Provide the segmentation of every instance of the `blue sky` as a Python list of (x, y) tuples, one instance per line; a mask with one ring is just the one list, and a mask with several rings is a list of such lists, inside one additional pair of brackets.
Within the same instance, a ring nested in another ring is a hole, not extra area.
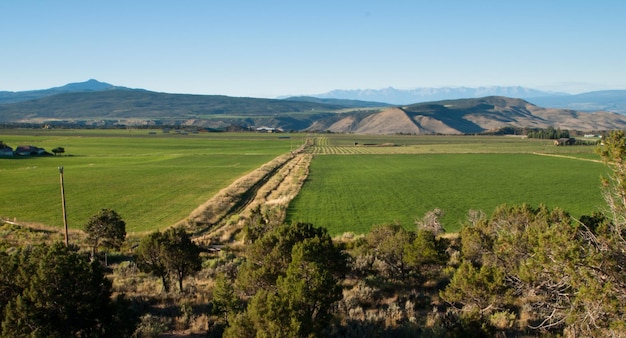
[(166, 92), (261, 97), (321, 93), (336, 89), (377, 89), (389, 87), (404, 89), (423, 87), (513, 85), (574, 93), (591, 90), (626, 89), (626, 0), (583, 1), (574, 0), (412, 1), (325, 0), (309, 1), (198, 1), (118, 0), (96, 1), (75, 0), (52, 1), (4, 0), (0, 2), (0, 90), (16, 91), (46, 88), (93, 79), (117, 85)]

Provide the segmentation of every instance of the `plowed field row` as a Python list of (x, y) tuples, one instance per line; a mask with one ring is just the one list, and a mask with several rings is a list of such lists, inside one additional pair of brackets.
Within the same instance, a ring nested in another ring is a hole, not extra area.
[(387, 154), (415, 154), (424, 153), (424, 150), (416, 147), (404, 146), (329, 146), (317, 146), (317, 145), (310, 148), (307, 152), (314, 155), (352, 155), (361, 154), (365, 155), (370, 154), (376, 155)]
[(315, 155), (325, 155), (329, 154), (336, 155), (374, 154), (414, 154), (427, 152), (426, 150), (413, 146), (380, 145), (361, 145), (357, 144), (348, 146), (344, 145), (332, 145), (328, 137), (315, 137), (312, 146), (307, 149), (307, 153)]

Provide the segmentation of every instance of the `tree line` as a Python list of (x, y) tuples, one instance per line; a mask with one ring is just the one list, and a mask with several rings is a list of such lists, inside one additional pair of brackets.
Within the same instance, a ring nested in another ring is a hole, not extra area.
[(549, 139), (569, 138), (570, 134), (569, 130), (562, 130), (559, 128), (555, 129), (555, 128), (550, 126), (550, 127), (543, 129), (539, 129), (527, 130), (526, 134), (528, 138)]

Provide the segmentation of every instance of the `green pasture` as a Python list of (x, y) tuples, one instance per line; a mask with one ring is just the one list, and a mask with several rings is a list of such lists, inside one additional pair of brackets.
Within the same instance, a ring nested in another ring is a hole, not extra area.
[(24, 222), (32, 222), (61, 227), (63, 223), (61, 207), (59, 166), (63, 166), (68, 222), (70, 228), (82, 228), (89, 218), (103, 208), (115, 209), (127, 222), (127, 232), (138, 232), (167, 227), (185, 218), (198, 206), (238, 178), (280, 155), (302, 144), (303, 136), (295, 136), (288, 139), (279, 139), (277, 135), (250, 133), (206, 133), (183, 135), (165, 134), (160, 131), (155, 135), (149, 135), (147, 130), (115, 130), (111, 131), (93, 130), (0, 130), (0, 139), (13, 148), (19, 145), (32, 145), (44, 148), (49, 151), (58, 146), (65, 147), (66, 156), (19, 158), (0, 158), (0, 216)]
[[(309, 176), (300, 193), (288, 208), (288, 221), (308, 222), (326, 227), (334, 236), (345, 232), (365, 233), (375, 224), (399, 223), (408, 228), (414, 227), (414, 222), (428, 211), (439, 208), (445, 212), (442, 222), (448, 231), (458, 230), (470, 210), (480, 210), (489, 215), (498, 205), (527, 203), (534, 206), (544, 204), (550, 207), (560, 207), (576, 217), (604, 208), (600, 185), (600, 176), (606, 173), (606, 168), (595, 154), (593, 146), (556, 147), (551, 142), (508, 137), (410, 137), (406, 136), (374, 137), (368, 139), (372, 143), (393, 142), (412, 149), (410, 153), (395, 153), (391, 147), (387, 154), (351, 154), (344, 152), (340, 155), (313, 149), (317, 153), (312, 162)], [(329, 136), (317, 140), (316, 147), (354, 148), (354, 135), (342, 135), (341, 137)]]
[(288, 221), (301, 221), (327, 227), (334, 235), (348, 231), (363, 233), (375, 224), (397, 222), (409, 227), (426, 212), (435, 208), (444, 210), (443, 224), (450, 231), (457, 229), (469, 210), (482, 210), (488, 214), (499, 204), (543, 203), (551, 207), (561, 207), (576, 217), (603, 208), (599, 178), (606, 170), (590, 146), (555, 147), (550, 140), (532, 140), (515, 137), (455, 136), (418, 136), (400, 135), (376, 136), (341, 134), (312, 134), (203, 133), (183, 135), (144, 130), (0, 130), (0, 139), (14, 148), (19, 145), (34, 145), (49, 150), (61, 146), (67, 151), (63, 157), (0, 158), (0, 217), (62, 227), (59, 166), (63, 166), (69, 227), (82, 228), (90, 216), (102, 208), (113, 208), (126, 220), (128, 232), (141, 232), (167, 227), (185, 218), (198, 206), (235, 180), (279, 155), (299, 147), (306, 137), (315, 137), (315, 144), (309, 151), (315, 155), (307, 182), (288, 210)]

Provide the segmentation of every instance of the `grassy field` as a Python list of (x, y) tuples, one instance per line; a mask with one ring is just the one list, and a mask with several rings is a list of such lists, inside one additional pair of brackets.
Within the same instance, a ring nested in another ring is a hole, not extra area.
[(148, 131), (140, 130), (87, 131), (83, 130), (0, 130), (0, 139), (12, 147), (29, 144), (50, 150), (58, 146), (65, 147), (67, 156), (22, 158), (0, 158), (0, 216), (16, 219), (20, 222), (32, 222), (61, 227), (63, 223), (61, 208), (59, 166), (63, 166), (69, 228), (82, 228), (89, 218), (103, 208), (113, 208), (127, 221), (127, 232), (138, 232), (167, 227), (188, 216), (190, 212), (236, 179), (302, 143), (302, 136), (295, 136), (289, 139), (279, 139), (277, 135), (249, 133), (206, 133), (185, 135), (165, 134), (148, 135)]
[(315, 155), (310, 170), (310, 175), (298, 197), (292, 203), (288, 211), (288, 220), (308, 222), (327, 227), (334, 236), (348, 231), (365, 233), (372, 225), (397, 222), (407, 227), (413, 227), (415, 219), (420, 218), (429, 210), (440, 208), (446, 213), (442, 220), (447, 231), (457, 230), (466, 217), (469, 210), (482, 210), (489, 215), (500, 204), (516, 204), (527, 203), (535, 206), (542, 203), (550, 207), (560, 207), (575, 216), (590, 213), (603, 207), (599, 178), (606, 170), (591, 146), (556, 147), (550, 141), (528, 140), (510, 137), (443, 137), (439, 136), (421, 137), (398, 136), (358, 138), (358, 144), (377, 144), (394, 143), (396, 147), (354, 146), (355, 135), (319, 137), (311, 151)]
[[(288, 210), (288, 221), (304, 221), (327, 227), (334, 235), (349, 231), (363, 233), (375, 224), (397, 222), (409, 227), (426, 212), (435, 208), (444, 209), (444, 226), (451, 231), (457, 229), (471, 209), (490, 213), (499, 204), (527, 203), (561, 207), (575, 216), (589, 213), (603, 206), (598, 178), (607, 171), (589, 146), (556, 147), (548, 140), (530, 140), (514, 137), (450, 136), (378, 136), (315, 134), (315, 145), (308, 150), (315, 155), (308, 180)], [(235, 180), (279, 155), (296, 148), (304, 142), (305, 134), (284, 135), (247, 133), (206, 133), (183, 135), (158, 133), (151, 135), (145, 130), (1, 130), (0, 139), (11, 146), (29, 144), (50, 150), (59, 146), (65, 147), (67, 156), (9, 159), (0, 157), (0, 216), (16, 220), (62, 227), (62, 220), (58, 166), (63, 166), (69, 224), (70, 228), (82, 228), (90, 216), (102, 208), (113, 208), (126, 220), (128, 232), (140, 232), (167, 227), (187, 217), (191, 211)]]

